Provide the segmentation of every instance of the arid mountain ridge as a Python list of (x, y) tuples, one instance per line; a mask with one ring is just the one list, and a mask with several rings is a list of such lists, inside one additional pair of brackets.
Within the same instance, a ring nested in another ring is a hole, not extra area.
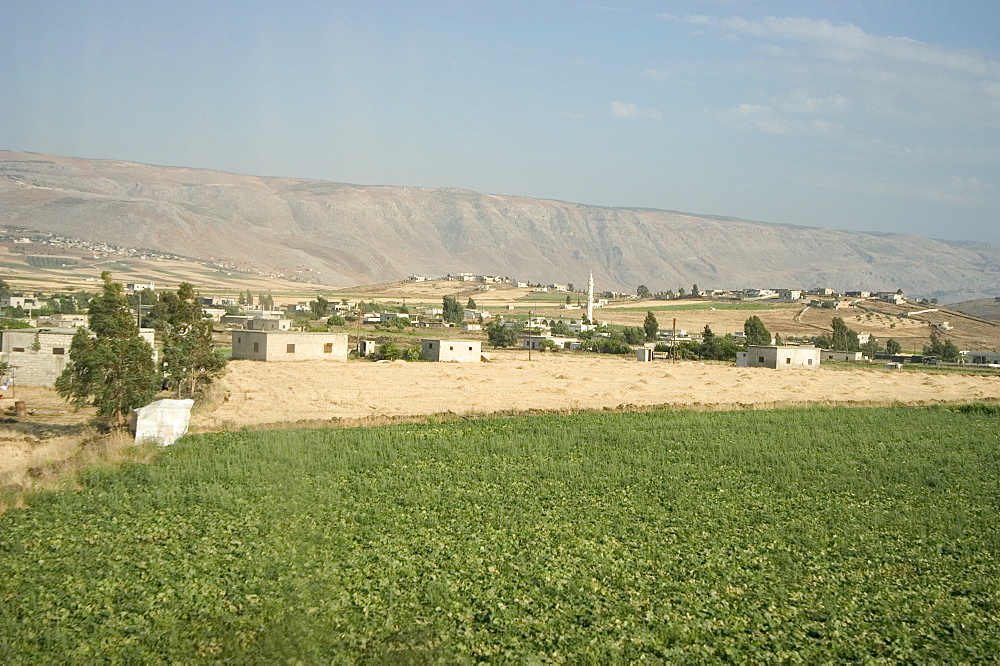
[(457, 189), (358, 185), (294, 178), (248, 176), (200, 169), (0, 151), (0, 223), (127, 247), (146, 248), (292, 274), (306, 270), (310, 280), (340, 286), (396, 281), (412, 274), (431, 276), (462, 272), (502, 275), (530, 281), (584, 283), (592, 270), (599, 290), (633, 291), (640, 283), (654, 291), (683, 288), (798, 287), (830, 286), (836, 289), (903, 289), (907, 294), (952, 302), (1000, 294), (1000, 245), (932, 240), (909, 234), (880, 234), (797, 227), (649, 209), (609, 208), (522, 197), (492, 195)]

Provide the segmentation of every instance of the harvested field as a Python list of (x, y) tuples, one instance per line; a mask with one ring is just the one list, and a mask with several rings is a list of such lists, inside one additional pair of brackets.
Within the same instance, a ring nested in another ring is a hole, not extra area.
[(865, 366), (858, 369), (771, 370), (692, 362), (667, 362), (637, 363), (633, 358), (576, 354), (535, 353), (529, 362), (525, 351), (490, 352), (492, 362), (471, 364), (352, 361), (338, 364), (323, 361), (279, 363), (232, 361), (219, 389), (223, 396), (213, 409), (205, 409), (193, 416), (192, 429), (206, 431), (291, 422), (391, 418), (447, 413), (465, 415), (502, 413), (535, 410), (555, 411), (661, 405), (700, 408), (760, 408), (785, 405), (828, 404), (927, 404), (1000, 399), (1000, 377), (884, 370), (881, 366)]

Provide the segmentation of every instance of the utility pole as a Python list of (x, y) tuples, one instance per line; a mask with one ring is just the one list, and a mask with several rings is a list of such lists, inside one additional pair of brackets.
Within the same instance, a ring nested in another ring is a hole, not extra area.
[(528, 314), (527, 325), (526, 329), (527, 335), (528, 355), (528, 359), (530, 363), (531, 360), (532, 343), (531, 336), (531, 312), (529, 309)]

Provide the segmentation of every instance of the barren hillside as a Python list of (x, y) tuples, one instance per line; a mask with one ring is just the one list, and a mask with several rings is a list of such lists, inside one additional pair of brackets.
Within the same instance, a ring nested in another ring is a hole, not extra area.
[(1000, 246), (938, 241), (910, 235), (872, 234), (792, 227), (655, 210), (606, 208), (460, 190), (356, 185), (301, 179), (255, 177), (188, 168), (0, 151), (0, 224), (56, 232), (85, 239), (234, 262), (250, 267), (286, 272), (305, 271), (326, 284), (344, 285), (394, 281), (411, 274), (434, 275), (464, 271), (505, 275), (535, 281), (583, 282), (591, 270), (600, 289), (633, 290), (640, 283), (656, 290), (698, 284), (702, 289), (765, 286), (903, 289), (909, 294), (953, 301), (992, 295), (1000, 284)]

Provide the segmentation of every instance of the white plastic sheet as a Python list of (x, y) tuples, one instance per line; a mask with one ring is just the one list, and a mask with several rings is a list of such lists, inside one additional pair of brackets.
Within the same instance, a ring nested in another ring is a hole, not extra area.
[(135, 410), (136, 416), (135, 442), (154, 441), (163, 446), (170, 445), (187, 432), (190, 419), (190, 411), (194, 401), (190, 399), (177, 400), (173, 399), (162, 399)]

